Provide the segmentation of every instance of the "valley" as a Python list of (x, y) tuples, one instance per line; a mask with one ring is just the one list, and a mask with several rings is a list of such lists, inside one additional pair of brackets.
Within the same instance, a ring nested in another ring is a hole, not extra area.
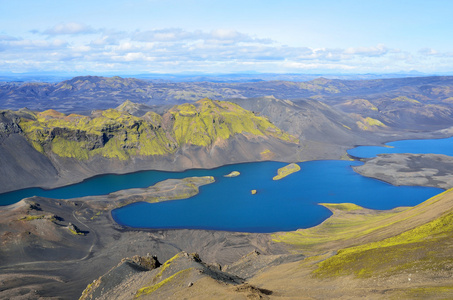
[[(373, 210), (345, 201), (341, 203), (317, 202), (332, 215), (317, 226), (285, 232), (257, 233), (196, 229), (156, 229), (134, 228), (118, 224), (112, 216), (112, 209), (140, 201), (156, 202), (194, 197), (206, 187), (215, 185), (211, 176), (168, 179), (144, 188), (123, 189), (107, 195), (92, 195), (68, 199), (33, 196), (0, 208), (0, 265), (1, 297), (21, 299), (157, 299), (169, 298), (210, 299), (217, 297), (240, 299), (265, 299), (398, 298), (450, 298), (453, 294), (450, 246), (451, 242), (450, 217), (453, 208), (451, 156), (427, 153), (382, 154), (371, 158), (361, 158), (348, 154), (347, 150), (359, 145), (379, 145), (396, 140), (449, 138), (453, 135), (453, 77), (422, 77), (372, 80), (330, 80), (321, 78), (305, 82), (271, 81), (247, 83), (178, 82), (160, 83), (130, 78), (85, 76), (57, 83), (0, 83), (0, 193), (33, 187), (54, 188), (77, 183), (97, 175), (130, 173), (147, 170), (178, 171), (193, 169), (212, 169), (231, 164), (276, 161), (287, 164), (325, 160), (361, 160), (365, 164), (353, 167), (358, 173), (396, 185), (429, 186), (447, 190), (413, 207), (398, 207), (386, 210)], [(304, 171), (303, 163), (301, 170), (275, 182), (283, 184)], [(260, 189), (256, 185), (243, 187), (248, 194), (257, 187), (255, 198), (260, 197)], [(246, 173), (241, 170), (237, 177), (223, 179), (240, 181)], [(240, 169), (233, 166), (221, 176)], [(148, 213), (150, 219), (157, 212)]]

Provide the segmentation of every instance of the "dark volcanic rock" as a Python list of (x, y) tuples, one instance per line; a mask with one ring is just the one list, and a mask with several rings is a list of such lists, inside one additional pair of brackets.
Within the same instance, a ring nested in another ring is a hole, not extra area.
[(379, 179), (390, 183), (394, 185), (414, 185), (438, 187), (445, 189), (453, 188), (453, 157), (444, 155), (428, 154), (381, 154), (376, 157), (369, 160), (363, 165), (354, 167), (355, 171), (362, 175)]
[[(133, 258), (122, 262), (120, 272), (114, 271), (105, 284), (113, 288), (120, 287), (116, 282), (129, 283), (128, 278), (136, 279), (138, 284), (137, 289), (154, 283), (139, 281), (143, 274), (153, 274), (151, 278), (159, 274), (149, 270), (160, 265), (148, 253), (156, 254), (160, 261), (167, 261), (183, 249), (190, 253), (196, 252), (200, 254), (181, 257), (180, 263), (172, 264), (157, 279), (164, 279), (184, 269), (194, 266), (202, 272), (195, 271), (182, 286), (186, 288), (189, 282), (196, 284), (196, 279), (207, 275), (216, 280), (241, 283), (237, 276), (221, 272), (219, 267), (208, 265), (213, 263), (230, 264), (255, 248), (265, 254), (286, 253), (284, 245), (269, 243), (270, 235), (198, 230), (129, 230), (115, 224), (109, 212), (98, 208), (98, 201), (104, 201), (107, 206), (111, 203), (109, 196), (93, 201), (92, 197), (69, 200), (62, 200), (33, 197), (0, 209), (0, 235), (2, 239), (2, 246), (0, 250), (0, 280), (4, 283), (0, 298), (9, 298), (21, 295), (31, 298), (36, 289), (41, 297), (58, 297), (62, 299), (76, 299), (88, 285), (113, 268), (125, 257)], [(82, 235), (72, 234), (67, 228), (70, 222), (88, 234)], [(19, 289), (22, 285), (33, 286), (33, 289)], [(31, 204), (41, 209), (38, 211), (29, 209)], [(168, 187), (158, 189), (162, 191), (174, 190)]]
[[(148, 272), (161, 266), (161, 265), (155, 256), (149, 256), (143, 257), (137, 255), (131, 258), (125, 258), (118, 265), (107, 272), (107, 273), (96, 280), (82, 293), (82, 297), (79, 299), (98, 299), (102, 296), (104, 296), (127, 280), (134, 275), (144, 272)], [(123, 292), (130, 293), (129, 291), (125, 291)]]
[(13, 133), (0, 141), (0, 178), (1, 184), (0, 189), (0, 193), (25, 187), (42, 186), (52, 181), (56, 182), (58, 179), (58, 172), (49, 158), (35, 150), (21, 134)]

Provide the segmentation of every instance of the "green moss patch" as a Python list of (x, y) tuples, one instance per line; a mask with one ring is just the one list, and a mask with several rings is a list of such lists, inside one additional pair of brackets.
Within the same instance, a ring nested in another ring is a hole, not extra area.
[(405, 291), (400, 299), (404, 297), (404, 298), (419, 299), (453, 299), (453, 286), (428, 286), (424, 287), (420, 287), (409, 289)]
[(95, 154), (110, 158), (117, 158), (124, 161), (133, 155), (163, 155), (174, 152), (176, 147), (175, 142), (168, 137), (158, 122), (162, 120), (152, 114), (148, 114), (143, 118), (136, 117), (126, 112), (113, 109), (103, 111), (95, 111), (90, 117), (73, 114), (65, 115), (52, 110), (34, 114), (34, 119), (22, 119), (20, 125), (24, 133), (35, 149), (42, 153), (50, 151), (62, 157), (70, 157), (85, 161)]
[(443, 216), (425, 224), (390, 238), (375, 242), (340, 250), (338, 254), (320, 263), (318, 269), (314, 271), (314, 275), (321, 277), (328, 277), (340, 275), (354, 275), (357, 277), (367, 277), (379, 274), (391, 275), (406, 270), (414, 271), (421, 270), (430, 270), (437, 271), (442, 270), (453, 263), (453, 256), (450, 247), (453, 236), (453, 212), (449, 212)]
[(29, 215), (25, 216), (19, 219), (19, 220), (28, 221), (36, 220), (40, 219), (44, 219), (46, 217), (43, 215)]
[(293, 246), (298, 249), (302, 249), (308, 251), (332, 242), (339, 242), (353, 238), (359, 237), (373, 232), (381, 228), (391, 225), (394, 221), (393, 217), (402, 211), (406, 210), (406, 208), (399, 208), (388, 211), (375, 211), (363, 208), (357, 205), (350, 203), (342, 203), (340, 204), (319, 204), (326, 207), (332, 211), (333, 215), (318, 226), (306, 229), (301, 229), (296, 231), (276, 234), (273, 235), (273, 241), (285, 243)]
[(19, 219), (19, 220), (24, 221), (28, 221), (39, 220), (43, 219), (48, 220), (52, 222), (54, 222), (57, 220), (55, 215), (28, 215)]
[(156, 291), (156, 290), (169, 283), (177, 277), (181, 275), (190, 271), (192, 269), (186, 269), (178, 272), (169, 277), (154, 285), (146, 287), (144, 287), (138, 290), (135, 297), (138, 298), (145, 295), (148, 295)]
[(271, 136), (285, 141), (297, 143), (297, 139), (284, 132), (269, 122), (267, 118), (258, 116), (249, 111), (242, 108), (238, 105), (229, 102), (221, 101), (215, 101), (208, 99), (203, 99), (193, 104), (185, 104), (173, 107), (170, 111), (174, 119), (173, 130), (176, 139), (180, 145), (185, 144), (190, 144), (200, 146), (207, 146), (218, 140), (225, 140), (236, 134), (246, 133), (258, 136)]
[(406, 97), (407, 96), (398, 96), (400, 97), (393, 98), (392, 101), (409, 102), (409, 103), (420, 104), (420, 102), (414, 99)]
[(320, 203), (320, 205), (322, 205), (328, 208), (330, 208), (343, 211), (348, 211), (363, 210), (363, 207), (360, 206), (352, 203)]
[(206, 147), (218, 141), (226, 140), (237, 134), (251, 135), (263, 137), (273, 137), (291, 143), (298, 143), (297, 139), (271, 124), (267, 118), (258, 116), (232, 103), (204, 99), (192, 104), (175, 105), (167, 114), (161, 116), (153, 112), (148, 112), (142, 117), (136, 117), (123, 110), (128, 103), (118, 109), (113, 109), (94, 111), (90, 117), (75, 114), (65, 115), (54, 110), (32, 113), (26, 118), (22, 118), (19, 124), (27, 138), (36, 150), (45, 154), (52, 152), (61, 157), (67, 157), (82, 160), (86, 160), (95, 155), (122, 160), (126, 160), (134, 156), (147, 156), (172, 154), (181, 146), (187, 144)]
[(225, 177), (236, 177), (240, 175), (240, 172), (236, 171), (232, 171), (232, 172), (226, 175), (223, 176)]
[(160, 271), (159, 272), (156, 276), (155, 278), (163, 277), (162, 276), (164, 271), (170, 266), (172, 262), (181, 256), (181, 254), (179, 253), (177, 254), (168, 260), (160, 267)]
[(274, 180), (279, 180), (293, 173), (300, 171), (300, 167), (298, 164), (292, 163), (284, 167), (278, 169), (278, 175), (274, 176), (273, 179)]

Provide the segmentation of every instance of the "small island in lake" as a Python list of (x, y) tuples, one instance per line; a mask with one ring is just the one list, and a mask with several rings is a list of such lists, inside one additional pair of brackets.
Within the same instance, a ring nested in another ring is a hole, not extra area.
[(240, 172), (236, 171), (232, 171), (232, 172), (226, 175), (223, 176), (225, 177), (236, 177), (240, 175)]
[(292, 163), (284, 167), (278, 169), (278, 175), (274, 176), (273, 179), (274, 180), (279, 180), (291, 174), (300, 170), (300, 166), (294, 163)]

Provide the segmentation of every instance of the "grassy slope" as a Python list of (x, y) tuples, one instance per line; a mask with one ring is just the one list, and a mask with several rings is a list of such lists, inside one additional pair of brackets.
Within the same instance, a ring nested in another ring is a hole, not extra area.
[[(267, 279), (279, 276), (295, 277), (295, 281), (306, 280), (306, 288), (320, 289), (327, 283), (334, 291), (357, 296), (368, 293), (376, 293), (387, 298), (395, 297), (410, 298), (425, 298), (446, 299), (453, 296), (453, 284), (452, 280), (453, 256), (451, 252), (453, 241), (453, 188), (432, 198), (412, 208), (400, 208), (389, 211), (370, 211), (352, 204), (323, 204), (333, 211), (334, 215), (319, 226), (290, 233), (283, 233), (274, 235), (274, 241), (287, 243), (293, 246), (295, 250), (312, 255), (300, 263), (277, 267), (256, 278), (252, 282), (277, 290), (282, 288), (279, 280), (270, 283)], [(285, 281), (287, 291), (297, 290), (290, 281)]]
[[(103, 111), (95, 111), (91, 117), (72, 114), (66, 115), (53, 110), (49, 110), (38, 113), (33, 113), (32, 118), (22, 118), (20, 125), (27, 138), (37, 150), (43, 153), (54, 153), (61, 157), (70, 157), (82, 160), (86, 160), (95, 155), (123, 160), (127, 160), (132, 156), (141, 156), (164, 155), (173, 153), (180, 147), (185, 144), (207, 147), (218, 141), (224, 141), (237, 134), (242, 134), (248, 137), (272, 137), (289, 142), (298, 142), (295, 138), (284, 132), (269, 122), (266, 118), (258, 116), (232, 103), (215, 101), (204, 99), (192, 104), (175, 105), (165, 117), (152, 112), (149, 112), (141, 118), (120, 110), (110, 109)], [(169, 121), (164, 124), (163, 118)]]
[(354, 204), (346, 203), (342, 204), (321, 204), (328, 208), (333, 212), (333, 216), (328, 219), (318, 226), (291, 232), (274, 234), (273, 242), (281, 242), (292, 245), (295, 250), (302, 250), (306, 253), (317, 253), (321, 250), (327, 250), (339, 243), (345, 243), (352, 238), (356, 239), (378, 229), (386, 226), (391, 223), (390, 219), (406, 208), (399, 208), (388, 211), (375, 211), (363, 208)]
[(296, 142), (296, 139), (281, 130), (269, 122), (267, 118), (254, 115), (252, 112), (246, 110), (235, 104), (228, 102), (213, 101), (208, 99), (204, 99), (192, 104), (183, 104), (178, 106), (174, 106), (170, 111), (173, 116), (175, 121), (173, 127), (175, 137), (179, 144), (189, 144), (201, 146), (207, 146), (213, 143), (218, 139), (225, 140), (236, 134), (246, 134), (265, 137), (270, 136), (291, 142)]
[[(437, 210), (441, 215), (426, 223), (388, 238), (340, 250), (338, 254), (320, 263), (318, 269), (314, 272), (319, 277), (354, 274), (357, 277), (367, 277), (379, 274), (389, 276), (404, 270), (412, 273), (429, 270), (434, 271), (450, 270), (453, 265), (453, 256), (449, 255), (451, 251), (451, 247), (453, 240), (453, 208), (444, 212)], [(424, 206), (433, 206), (438, 202), (443, 202), (445, 195), (442, 195), (429, 200)], [(428, 211), (421, 212), (419, 207), (415, 207), (413, 214), (413, 218), (417, 218), (420, 214), (431, 214), (434, 212)], [(447, 194), (450, 199), (453, 190), (452, 189)]]
[(274, 236), (274, 241), (279, 242), (283, 242), (292, 245), (295, 249), (308, 250), (322, 250), (356, 245), (384, 239), (412, 229), (432, 221), (441, 216), (443, 212), (453, 210), (453, 190), (449, 190), (431, 198), (424, 202), (412, 208), (398, 208), (386, 211), (378, 211), (365, 209), (353, 204), (322, 204), (332, 211), (334, 215), (318, 226), (293, 232), (276, 234)]

